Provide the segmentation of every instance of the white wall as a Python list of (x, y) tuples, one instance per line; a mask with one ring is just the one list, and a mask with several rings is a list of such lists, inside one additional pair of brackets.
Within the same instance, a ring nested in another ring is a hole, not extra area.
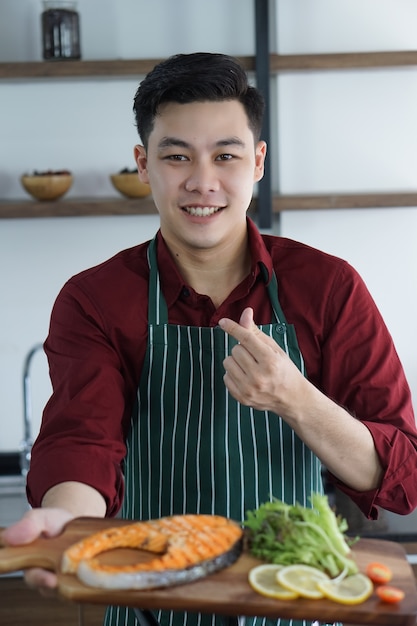
[[(0, 198), (28, 198), (18, 181), (23, 172), (38, 169), (70, 169), (74, 175), (74, 183), (67, 197), (98, 196), (105, 197), (118, 196), (109, 180), (109, 174), (133, 164), (132, 150), (137, 138), (132, 112), (133, 96), (139, 81), (139, 76), (135, 79), (114, 79), (34, 81), (0, 81)], [(159, 225), (156, 216), (138, 217), (118, 217), (0, 220), (0, 283), (1, 287), (0, 330), (0, 450), (16, 449), (23, 434), (22, 370), (25, 356), (30, 348), (46, 337), (52, 303), (64, 281), (73, 274), (153, 235)], [(142, 0), (79, 0), (82, 53), (83, 59), (134, 58), (159, 58), (175, 53), (202, 50), (227, 52), (233, 54), (252, 54), (254, 49), (253, 8), (251, 0), (228, 0), (226, 8), (223, 1), (167, 0), (146, 3)], [(0, 62), (11, 61), (41, 60), (40, 0), (0, 0)], [(37, 353), (32, 362), (32, 399), (35, 428), (37, 432), (42, 407), (50, 391), (44, 354)], [(239, 29), (236, 28), (235, 14), (239, 14)]]
[[(272, 123), (279, 133), (273, 138), (272, 155), (280, 154), (273, 163), (275, 187), (286, 193), (417, 189), (417, 174), (415, 166), (417, 83), (417, 68), (375, 70), (286, 74), (274, 82), (273, 96), (279, 104), (279, 113)], [(115, 195), (107, 175), (132, 163), (132, 147), (136, 140), (131, 106), (138, 79), (0, 81), (0, 198), (26, 198), (18, 179), (23, 170), (69, 167), (76, 179), (68, 196)], [(156, 216), (0, 220), (0, 450), (16, 449), (23, 433), (21, 377), (24, 357), (31, 346), (45, 338), (52, 303), (63, 282), (71, 275), (151, 236), (157, 228)], [(360, 270), (384, 315), (395, 340), (415, 396), (417, 392), (417, 333), (414, 321), (417, 317), (417, 208), (301, 212), (283, 213), (281, 220), (282, 234), (311, 244), (347, 259)], [(83, 59), (163, 57), (173, 53), (206, 50), (242, 55), (254, 53), (253, 0), (156, 0), (151, 4), (140, 0), (79, 0)], [(276, 0), (276, 28), (280, 53), (417, 49), (417, 3), (413, 0), (350, 0), (348, 4), (328, 0)], [(41, 60), (38, 0), (0, 0), (0, 61)], [(33, 398), (35, 421), (39, 421), (41, 406), (49, 392), (44, 356), (40, 354), (33, 361)]]
[[(282, 74), (277, 81), (278, 120), (279, 184), (282, 193), (318, 193), (415, 191), (417, 187), (415, 148), (417, 144), (417, 119), (414, 112), (417, 101), (417, 67), (353, 70)], [(415, 397), (417, 397), (417, 332), (415, 322), (417, 310), (417, 209), (392, 207), (384, 209), (285, 212), (281, 218), (281, 233), (345, 258), (360, 271), (372, 293), (394, 338)], [(284, 0), (278, 3), (278, 38), (282, 54), (417, 49), (417, 34), (413, 26), (417, 19), (417, 4), (411, 0), (353, 1), (337, 4), (329, 0), (299, 1)]]

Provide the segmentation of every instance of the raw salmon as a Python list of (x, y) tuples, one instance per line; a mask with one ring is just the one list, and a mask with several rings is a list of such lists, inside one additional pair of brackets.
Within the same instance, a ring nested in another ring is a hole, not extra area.
[[(173, 516), (111, 528), (94, 534), (75, 544), (65, 551), (62, 562), (62, 572), (67, 573), (75, 573), (81, 581), (90, 586), (111, 589), (146, 589), (169, 586), (193, 581), (232, 564), (241, 553), (243, 532), (241, 527), (235, 522), (221, 516), (190, 514)], [(116, 548), (134, 548), (158, 554), (157, 557), (146, 563), (116, 566), (103, 564), (96, 557), (101, 553)]]

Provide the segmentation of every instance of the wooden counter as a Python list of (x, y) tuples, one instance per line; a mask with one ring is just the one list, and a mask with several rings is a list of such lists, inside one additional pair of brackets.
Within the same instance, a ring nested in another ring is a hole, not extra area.
[(84, 626), (102, 626), (105, 608), (101, 606), (85, 605), (79, 606), (71, 602), (56, 598), (45, 598), (36, 591), (28, 588), (22, 577), (0, 577), (0, 625), (5, 626), (56, 626), (60, 624), (67, 626), (79, 626), (79, 610), (83, 611)]
[[(402, 544), (407, 554), (411, 555), (417, 555), (417, 542), (404, 542)], [(412, 563), (412, 567), (416, 581), (417, 579), (417, 563)]]

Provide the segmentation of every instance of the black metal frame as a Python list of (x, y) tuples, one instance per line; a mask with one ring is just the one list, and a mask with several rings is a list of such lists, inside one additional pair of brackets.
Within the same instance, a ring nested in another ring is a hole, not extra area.
[[(266, 108), (265, 113), (262, 132), (263, 139), (269, 144), (270, 134), (270, 73), (269, 50), (269, 0), (255, 0), (255, 32), (256, 64), (255, 66), (257, 87), (264, 96)], [(257, 206), (258, 224), (261, 229), (268, 229), (272, 227), (272, 190), (270, 157), (265, 161), (265, 170), (263, 179), (259, 182), (258, 191), (258, 201)]]

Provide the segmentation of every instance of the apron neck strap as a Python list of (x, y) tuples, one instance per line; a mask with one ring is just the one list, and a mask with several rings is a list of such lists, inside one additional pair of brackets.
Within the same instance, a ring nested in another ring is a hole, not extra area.
[(168, 324), (168, 312), (166, 303), (162, 293), (157, 262), (156, 245), (156, 234), (149, 244), (147, 253), (150, 272), (149, 285), (148, 312), (148, 323), (161, 324)]
[(276, 323), (283, 327), (283, 331), (287, 324), (285, 316), (280, 304), (278, 294), (278, 285), (276, 275), (274, 271), (272, 271), (271, 278), (267, 285), (267, 289), (273, 311)]
[[(150, 271), (149, 288), (148, 323), (161, 324), (168, 324), (168, 311), (165, 299), (160, 286), (160, 281), (157, 261), (156, 244), (156, 235), (150, 242), (147, 253), (149, 267)], [(271, 279), (267, 284), (267, 289), (275, 318), (275, 322), (282, 326), (284, 331), (286, 324), (286, 320), (279, 302), (278, 293), (278, 286), (276, 276), (272, 271)], [(262, 272), (267, 280), (266, 273)]]

